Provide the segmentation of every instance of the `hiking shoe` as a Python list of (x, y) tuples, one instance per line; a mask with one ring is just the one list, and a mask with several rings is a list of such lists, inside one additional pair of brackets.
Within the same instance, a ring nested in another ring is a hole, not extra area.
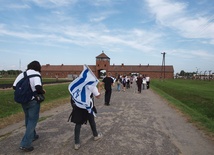
[(32, 140), (35, 141), (39, 138), (39, 135), (35, 135), (34, 139)]
[(75, 150), (78, 150), (80, 148), (80, 144), (75, 144), (74, 147)]
[(19, 149), (26, 152), (30, 152), (34, 150), (34, 146), (33, 148), (32, 146), (27, 148), (28, 147), (21, 147), (20, 145)]
[(94, 141), (100, 140), (103, 136), (102, 133), (99, 133), (98, 135), (94, 137)]

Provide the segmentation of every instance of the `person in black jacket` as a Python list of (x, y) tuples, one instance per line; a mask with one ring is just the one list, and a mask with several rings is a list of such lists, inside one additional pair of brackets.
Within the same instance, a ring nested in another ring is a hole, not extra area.
[(114, 82), (114, 81), (111, 76), (111, 75), (110, 71), (107, 75), (102, 81), (104, 85), (105, 93), (105, 99), (104, 104), (108, 106), (109, 104), (110, 106), (110, 101), (112, 90), (112, 86)]
[(138, 93), (141, 93), (142, 85), (142, 75), (138, 75), (136, 83), (138, 88)]

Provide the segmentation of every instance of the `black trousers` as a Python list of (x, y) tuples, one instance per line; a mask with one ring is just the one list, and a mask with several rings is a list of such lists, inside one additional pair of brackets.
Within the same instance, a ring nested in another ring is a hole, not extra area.
[(147, 83), (147, 89), (149, 89), (150, 82), (148, 80)]
[(109, 105), (111, 96), (112, 90), (106, 90), (105, 93), (105, 104)]
[(141, 93), (142, 85), (143, 84), (137, 84), (138, 88), (138, 92)]
[[(93, 114), (88, 114), (88, 119), (92, 132), (94, 137), (96, 137), (98, 134), (96, 127), (96, 125)], [(75, 144), (80, 144), (80, 132), (82, 124), (75, 124), (74, 135)]]

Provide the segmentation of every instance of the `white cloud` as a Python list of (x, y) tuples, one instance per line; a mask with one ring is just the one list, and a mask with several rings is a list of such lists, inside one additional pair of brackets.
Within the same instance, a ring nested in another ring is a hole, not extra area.
[(22, 4), (12, 4), (8, 5), (8, 8), (13, 9), (27, 9), (32, 8), (28, 5), (26, 4), (20, 5)]
[(197, 50), (195, 51), (191, 51), (191, 54), (201, 58), (203, 59), (207, 59), (214, 58), (214, 54), (209, 53), (206, 51)]
[(171, 0), (146, 0), (148, 4), (151, 13), (155, 15), (156, 21), (162, 25), (170, 28), (175, 30), (182, 36), (188, 38), (207, 38), (209, 39), (214, 38), (214, 15), (212, 16), (203, 16), (198, 13), (194, 15), (190, 14), (188, 14), (188, 7), (187, 3), (175, 2)]
[(98, 25), (96, 26), (88, 24), (85, 24), (76, 26), (77, 25), (62, 26), (42, 25), (42, 27), (37, 27), (40, 31), (40, 33), (27, 32), (15, 31), (11, 31), (1, 26), (0, 35), (5, 35), (28, 40), (33, 40), (40, 44), (44, 44), (45, 41), (48, 45), (48, 42), (54, 42), (55, 45), (62, 43), (75, 44), (81, 46), (86, 46), (84, 45), (92, 46), (96, 45), (101, 46), (122, 47), (120, 48), (126, 47), (131, 48), (138, 51), (149, 52), (154, 51), (154, 47), (153, 47), (156, 43), (161, 37), (161, 33), (145, 31), (139, 29), (135, 29), (126, 31), (122, 30), (112, 30), (108, 29), (102, 25)]
[(214, 45), (214, 39), (212, 39), (209, 43), (213, 45)]
[(73, 4), (77, 2), (77, 0), (30, 0), (39, 6), (41, 7), (45, 7), (49, 8), (56, 7), (69, 6), (67, 5)]
[(186, 7), (187, 6), (183, 3), (174, 2), (176, 3), (170, 3), (170, 1), (166, 0), (146, 0), (150, 9), (150, 10), (155, 16), (157, 21), (164, 25), (166, 24), (166, 26), (171, 22), (169, 21), (175, 20), (174, 18), (179, 16), (183, 14)]
[(0, 27), (0, 35), (12, 36), (15, 37), (25, 39), (30, 39), (28, 40), (40, 38), (45, 38), (46, 36), (39, 34), (34, 34), (26, 32), (18, 32), (10, 31), (2, 27)]
[(86, 1), (90, 3), (90, 4), (98, 7), (99, 6), (110, 6), (115, 4), (116, 3), (121, 3), (125, 1), (126, 0), (88, 0)]
[(104, 16), (98, 16), (100, 17), (95, 17), (90, 19), (91, 22), (100, 22), (106, 19), (106, 17)]
[(113, 15), (119, 13), (118, 11), (104, 11), (94, 14), (90, 15), (89, 19), (90, 18), (89, 20), (92, 22), (101, 22)]
[(214, 54), (208, 52), (203, 50), (193, 50), (181, 49), (177, 49), (175, 50), (170, 50), (164, 51), (168, 54), (166, 55), (171, 55), (169, 56), (185, 59), (193, 59), (191, 60), (197, 59), (201, 59), (199, 60), (206, 59), (210, 59), (214, 58)]

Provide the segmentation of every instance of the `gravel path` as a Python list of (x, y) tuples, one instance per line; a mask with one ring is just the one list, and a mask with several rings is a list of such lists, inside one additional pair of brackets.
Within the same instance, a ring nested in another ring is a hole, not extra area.
[[(190, 123), (178, 112), (169, 106), (166, 101), (153, 92), (151, 89), (147, 90), (143, 90), (141, 94), (135, 92), (136, 88), (132, 88), (124, 92), (118, 92), (113, 89), (110, 106), (104, 106), (103, 95), (100, 100), (95, 100), (98, 113), (96, 119), (98, 131), (102, 132), (104, 136), (100, 141), (93, 141), (93, 139), (89, 124), (83, 126), (81, 130), (81, 147), (78, 151), (73, 149), (73, 137), (74, 124), (67, 121), (71, 108), (69, 103), (41, 114), (46, 119), (38, 123), (37, 127), (37, 131), (40, 137), (37, 141), (33, 142), (35, 150), (27, 154), (47, 155), (45, 154), (62, 155), (62, 154), (69, 155), (91, 155), (89, 154), (98, 155), (151, 155), (214, 155), (214, 143), (210, 140), (199, 130)], [(24, 132), (23, 122), (12, 125), (0, 130), (0, 135), (6, 135), (1, 137), (0, 142), (0, 154), (17, 154), (23, 154), (23, 152), (18, 149), (20, 141)]]

